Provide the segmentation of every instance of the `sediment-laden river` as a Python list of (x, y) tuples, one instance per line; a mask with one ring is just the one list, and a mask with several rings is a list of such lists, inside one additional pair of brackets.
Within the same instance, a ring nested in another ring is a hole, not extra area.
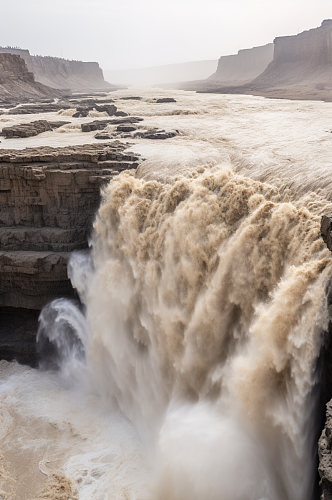
[[(119, 109), (145, 119), (138, 125), (142, 130), (147, 127), (177, 130), (178, 136), (164, 141), (126, 138), (129, 148), (146, 158), (136, 172), (122, 172), (105, 190), (92, 235), (90, 256), (74, 252), (70, 264), (70, 276), (84, 304), (84, 315), (66, 300), (57, 301), (43, 312), (39, 338), (47, 336), (56, 341), (61, 356), (59, 371), (40, 371), (6, 362), (0, 362), (1, 497), (13, 499), (105, 499), (222, 500), (310, 500), (316, 475), (315, 444), (316, 362), (328, 321), (326, 290), (332, 271), (332, 258), (319, 237), (320, 214), (332, 210), (330, 172), (332, 153), (331, 103), (270, 100), (247, 96), (227, 96), (155, 89), (137, 89), (111, 93)], [(33, 138), (2, 140), (1, 147), (16, 148), (43, 145), (59, 146), (97, 141), (93, 133), (81, 133), (80, 124), (92, 120), (69, 118), (71, 124)], [(1, 125), (57, 116), (53, 113), (44, 115), (0, 116)], [(173, 97), (177, 102), (156, 104), (155, 97)], [(142, 100), (120, 100), (129, 95), (140, 95)]]

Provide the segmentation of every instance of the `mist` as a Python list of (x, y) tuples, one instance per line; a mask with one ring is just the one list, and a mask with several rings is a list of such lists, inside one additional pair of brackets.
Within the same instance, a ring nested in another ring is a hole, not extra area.
[(331, 16), (331, 5), (329, 0), (308, 1), (293, 0), (276, 2), (271, 0), (236, 1), (224, 0), (170, 0), (166, 5), (159, 0), (124, 0), (120, 2), (105, 0), (61, 0), (53, 2), (13, 0), (9, 3), (0, 0), (1, 14), (0, 46), (16, 46), (29, 49), (31, 54), (49, 55), (69, 59), (99, 62), (103, 70), (117, 70), (152, 67), (194, 61), (216, 60), (222, 55), (235, 54), (240, 48), (248, 48), (272, 42), (276, 36), (292, 35), (321, 24), (322, 20)]

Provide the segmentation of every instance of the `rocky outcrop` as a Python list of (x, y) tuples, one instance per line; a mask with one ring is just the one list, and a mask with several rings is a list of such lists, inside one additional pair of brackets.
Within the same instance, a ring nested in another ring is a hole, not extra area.
[(101, 130), (105, 129), (108, 125), (115, 125), (124, 124), (131, 123), (129, 124), (137, 123), (144, 120), (142, 119), (144, 118), (129, 116), (131, 117), (118, 118), (102, 120), (97, 120), (90, 122), (82, 124), (81, 123), (81, 128), (82, 132), (89, 132), (94, 131)]
[(7, 138), (14, 138), (12, 137), (24, 138), (34, 136), (44, 132), (53, 130), (71, 122), (66, 121), (56, 121), (52, 122), (44, 120), (39, 120), (24, 124), (20, 124), (8, 127), (3, 127), (0, 133), (3, 136)]
[(173, 103), (177, 101), (173, 98), (160, 98), (155, 101), (158, 103)]
[(18, 55), (7, 53), (0, 53), (0, 108), (1, 106), (1, 100), (8, 98), (24, 99), (40, 97), (55, 96), (59, 94), (55, 90), (35, 81), (34, 76), (28, 69), (23, 59)]
[(0, 48), (0, 52), (14, 54), (18, 55), (24, 59), (29, 71), (34, 74), (36, 81), (56, 89), (85, 90), (114, 90), (118, 88), (105, 81), (102, 70), (97, 62), (92, 62), (72, 61), (60, 58), (47, 56), (31, 56), (28, 50), (6, 47), (8, 48)]
[(332, 250), (332, 213), (330, 214), (326, 214), (322, 216), (321, 221), (321, 235), (323, 239), (323, 240), (331, 252)]
[(253, 79), (262, 73), (273, 59), (274, 49), (274, 44), (271, 43), (266, 45), (247, 49), (239, 50), (236, 55), (223, 56), (219, 58), (217, 70), (213, 75), (209, 77), (209, 80), (214, 80), (226, 82), (241, 82), (251, 80)]
[[(328, 334), (323, 345), (322, 353), (319, 360), (319, 364), (324, 372), (320, 374), (321, 385), (323, 395), (322, 402), (326, 403), (326, 413), (323, 417), (322, 427), (324, 425), (319, 441), (318, 445), (319, 465), (318, 470), (320, 478), (320, 485), (322, 493), (321, 500), (332, 500), (332, 399), (332, 359), (331, 355), (332, 349), (332, 325), (330, 322)], [(329, 250), (332, 251), (332, 213), (321, 216), (321, 235)], [(330, 289), (329, 298), (330, 305), (332, 302), (332, 294)]]
[(326, 419), (326, 423), (321, 435), (318, 446), (319, 460), (319, 467), (320, 483), (322, 491), (321, 500), (332, 500), (332, 402), (327, 403)]
[[(136, 168), (138, 164), (138, 157), (124, 152), (126, 144), (115, 141), (111, 143), (61, 148), (40, 148), (20, 150), (0, 150), (0, 313), (6, 326), (0, 326), (0, 358), (10, 359), (15, 354), (21, 338), (25, 358), (30, 356), (31, 364), (36, 359), (35, 344), (35, 336), (25, 336), (24, 323), (30, 317), (30, 325), (34, 325), (40, 309), (49, 301), (58, 297), (71, 297), (75, 295), (67, 275), (67, 262), (71, 251), (86, 248), (94, 216), (100, 202), (100, 186), (110, 180), (122, 170)], [(18, 315), (24, 310), (21, 323)], [(8, 336), (8, 331), (13, 332), (13, 337)]]

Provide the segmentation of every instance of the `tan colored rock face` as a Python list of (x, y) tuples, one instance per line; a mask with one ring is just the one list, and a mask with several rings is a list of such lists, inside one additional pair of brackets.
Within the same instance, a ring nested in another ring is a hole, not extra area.
[(29, 71), (23, 58), (18, 55), (9, 53), (0, 53), (0, 98), (24, 98), (24, 99), (37, 97), (56, 96), (57, 91), (40, 83), (35, 81), (33, 73)]
[(38, 148), (21, 150), (6, 150), (0, 153), (0, 306), (35, 309), (40, 309), (48, 302), (56, 297), (72, 295), (73, 291), (67, 276), (66, 264), (71, 250), (87, 248), (87, 240), (95, 213), (100, 203), (100, 186), (110, 180), (122, 170), (138, 167), (137, 157), (123, 153), (126, 145), (117, 141), (110, 144), (78, 146), (65, 148)]
[(236, 55), (223, 56), (219, 58), (217, 71), (208, 79), (224, 82), (241, 82), (253, 79), (254, 78), (264, 71), (273, 58), (274, 46), (272, 43), (266, 45), (249, 49), (240, 50)]
[(34, 56), (30, 55), (29, 50), (6, 47), (0, 47), (0, 53), (13, 54), (20, 56), (25, 62), (29, 71), (33, 74), (37, 82), (56, 89), (87, 90), (115, 90), (117, 87), (108, 83), (104, 79), (103, 72), (98, 63), (94, 62), (70, 61), (65, 59), (47, 56)]

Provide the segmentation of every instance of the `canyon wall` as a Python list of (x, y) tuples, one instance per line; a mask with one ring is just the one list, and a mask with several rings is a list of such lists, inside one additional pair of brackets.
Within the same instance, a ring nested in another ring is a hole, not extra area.
[(332, 20), (324, 20), (320, 27), (306, 31), (294, 36), (277, 37), (274, 41), (275, 48), (273, 61), (264, 72), (253, 81), (251, 85), (268, 86), (278, 84), (287, 85), (308, 82), (320, 83), (330, 85), (332, 76)]
[[(44, 305), (55, 298), (75, 295), (67, 274), (67, 264), (70, 253), (74, 250), (87, 248), (93, 218), (100, 203), (100, 189), (102, 184), (108, 181), (122, 170), (136, 168), (138, 157), (123, 153), (127, 145), (113, 140), (112, 144), (100, 144), (59, 148), (46, 147), (21, 150), (0, 150), (0, 359), (15, 359), (33, 364), (36, 358), (35, 337), (39, 312)], [(26, 323), (28, 327), (28, 336), (26, 332)]]
[(55, 96), (56, 92), (55, 90), (35, 81), (34, 75), (29, 70), (24, 60), (19, 55), (8, 53), (0, 53), (0, 99), (13, 98), (33, 98), (40, 97)]
[(20, 55), (25, 61), (29, 71), (33, 73), (37, 81), (43, 84), (57, 89), (80, 90), (113, 90), (115, 87), (105, 81), (102, 70), (97, 62), (70, 61), (65, 59), (47, 56), (31, 56), (28, 50), (13, 48), (0, 48), (0, 53), (10, 53)]
[[(279, 37), (274, 40), (274, 55), (273, 59), (264, 71), (250, 82), (241, 83), (236, 81), (222, 82), (216, 80), (214, 76), (204, 82), (199, 82), (195, 88), (188, 88), (188, 90), (195, 90), (199, 92), (205, 92), (229, 94), (245, 94), (276, 98), (332, 101), (332, 20), (324, 20), (320, 27), (297, 34), (299, 35)], [(224, 72), (228, 79), (232, 74)]]
[(236, 81), (244, 81), (251, 80), (264, 71), (273, 58), (274, 47), (273, 42), (269, 44), (249, 49), (240, 50), (236, 55), (223, 56), (219, 58), (217, 70), (213, 75), (209, 77), (209, 80), (215, 80), (227, 82)]

